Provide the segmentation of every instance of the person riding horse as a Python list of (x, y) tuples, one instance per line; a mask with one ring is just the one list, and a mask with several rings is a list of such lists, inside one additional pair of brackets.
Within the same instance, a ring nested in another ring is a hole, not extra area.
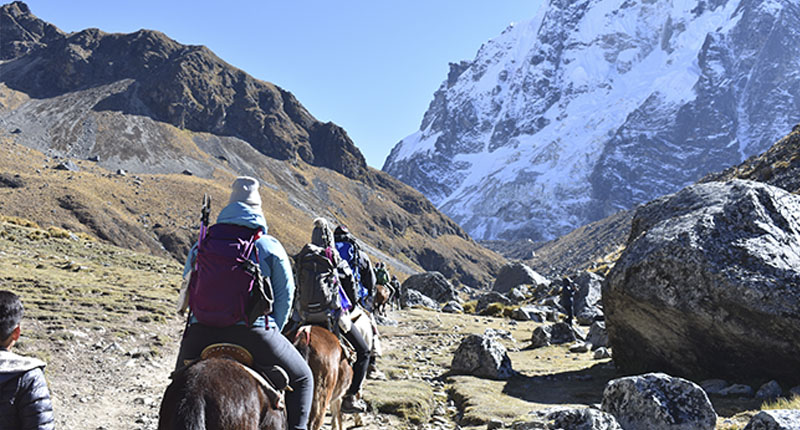
[(339, 281), (346, 298), (341, 309), (336, 322), (340, 333), (355, 350), (357, 359), (353, 365), (353, 375), (351, 384), (345, 394), (342, 405), (342, 412), (351, 413), (365, 412), (367, 408), (366, 404), (363, 400), (356, 397), (366, 376), (371, 357), (370, 349), (359, 331), (354, 329), (352, 321), (349, 316), (349, 312), (357, 305), (359, 296), (357, 291), (358, 283), (347, 261), (343, 259), (337, 251), (334, 234), (327, 221), (323, 218), (315, 219), (315, 225), (312, 231), (312, 244), (334, 250), (331, 254)]
[[(185, 361), (199, 357), (204, 348), (215, 343), (234, 343), (247, 349), (253, 355), (257, 369), (268, 369), (277, 364), (289, 375), (289, 383), (293, 390), (286, 393), (285, 398), (289, 429), (303, 430), (307, 428), (313, 390), (313, 375), (307, 363), (288, 339), (280, 333), (287, 320), (292, 306), (295, 286), (290, 261), (283, 247), (278, 240), (267, 234), (267, 225), (261, 209), (261, 199), (258, 189), (259, 181), (249, 177), (239, 177), (233, 183), (229, 203), (219, 214), (216, 224), (230, 224), (261, 230), (261, 234), (254, 242), (261, 274), (270, 280), (274, 294), (273, 310), (268, 317), (261, 316), (248, 326), (244, 320), (228, 326), (218, 327), (201, 324), (190, 310), (186, 328), (181, 341), (176, 369), (183, 367)], [(184, 285), (181, 295), (180, 311), (185, 311), (188, 306), (188, 287), (198, 250), (197, 245), (191, 249), (187, 258), (184, 271)]]

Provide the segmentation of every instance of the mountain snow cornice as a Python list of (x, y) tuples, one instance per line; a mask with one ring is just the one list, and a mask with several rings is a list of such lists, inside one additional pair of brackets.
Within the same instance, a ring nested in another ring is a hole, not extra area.
[(477, 239), (553, 239), (579, 226), (677, 190), (709, 172), (722, 170), (764, 150), (800, 120), (800, 4), (795, 0), (549, 0), (531, 20), (508, 27), (502, 34), (482, 45), (473, 61), (451, 64), (447, 78), (437, 90), (418, 131), (397, 143), (382, 169), (420, 190)]

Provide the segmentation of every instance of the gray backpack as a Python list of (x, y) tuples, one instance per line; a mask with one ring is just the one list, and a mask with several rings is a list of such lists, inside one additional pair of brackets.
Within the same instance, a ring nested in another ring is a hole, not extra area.
[(329, 248), (323, 248), (309, 243), (294, 257), (297, 277), (295, 309), (303, 321), (311, 323), (327, 323), (332, 312), (341, 307), (339, 299), (337, 275), (333, 261), (333, 250)]

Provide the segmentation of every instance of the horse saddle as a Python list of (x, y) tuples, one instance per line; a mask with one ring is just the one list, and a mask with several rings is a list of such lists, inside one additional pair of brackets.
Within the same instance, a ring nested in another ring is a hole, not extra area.
[(293, 391), (289, 384), (289, 377), (285, 370), (279, 366), (273, 366), (260, 372), (254, 369), (254, 359), (251, 353), (245, 348), (239, 345), (228, 343), (218, 343), (210, 345), (203, 349), (199, 360), (194, 360), (186, 365), (186, 368), (199, 361), (212, 358), (220, 358), (233, 360), (238, 364), (254, 378), (264, 390), (272, 405), (278, 409), (284, 409), (283, 391)]

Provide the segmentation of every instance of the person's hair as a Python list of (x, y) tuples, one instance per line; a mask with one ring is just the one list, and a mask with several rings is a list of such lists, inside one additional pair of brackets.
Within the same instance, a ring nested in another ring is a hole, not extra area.
[(3, 342), (9, 338), (22, 319), (24, 310), (21, 301), (17, 295), (9, 291), (0, 291), (0, 342)]

